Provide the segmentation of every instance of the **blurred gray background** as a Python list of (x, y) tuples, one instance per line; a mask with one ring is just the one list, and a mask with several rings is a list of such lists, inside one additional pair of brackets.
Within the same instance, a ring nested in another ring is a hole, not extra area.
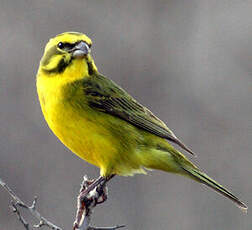
[[(79, 31), (85, 33), (93, 39), (92, 52), (100, 72), (108, 76), (132, 94), (135, 98), (148, 107), (158, 116), (189, 146), (199, 155), (193, 161), (219, 182), (225, 185), (252, 208), (252, 168), (252, 63), (252, 1), (220, 0), (145, 0), (89, 0), (0, 0), (0, 167), (0, 176), (26, 201), (31, 202), (34, 195), (38, 195), (40, 212), (54, 222), (66, 229), (71, 229), (75, 213), (76, 197), (83, 174), (93, 177), (99, 176), (99, 170), (81, 160), (62, 145), (49, 129), (42, 116), (36, 93), (35, 82), (36, 71), (45, 45), (50, 37), (65, 31)], [(110, 197), (105, 204), (96, 209), (93, 221), (97, 226), (108, 226), (116, 224), (126, 224), (128, 230), (248, 230), (252, 229), (252, 216), (250, 210), (246, 216), (229, 201), (202, 185), (182, 177), (155, 171), (146, 176), (140, 175), (127, 178), (115, 178), (109, 185)], [(0, 187), (0, 230), (23, 228), (9, 209), (9, 195)]]

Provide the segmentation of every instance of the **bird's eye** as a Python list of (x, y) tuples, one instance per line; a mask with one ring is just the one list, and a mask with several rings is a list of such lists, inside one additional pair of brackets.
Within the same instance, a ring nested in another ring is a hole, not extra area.
[(62, 49), (64, 48), (64, 44), (61, 42), (59, 42), (58, 45), (59, 48)]

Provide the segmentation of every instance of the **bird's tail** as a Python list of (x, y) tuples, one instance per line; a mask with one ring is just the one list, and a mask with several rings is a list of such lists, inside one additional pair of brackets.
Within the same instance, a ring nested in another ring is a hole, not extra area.
[(243, 212), (247, 212), (247, 206), (242, 202), (235, 196), (229, 191), (221, 185), (219, 184), (204, 173), (199, 170), (198, 168), (189, 166), (181, 166), (185, 171), (188, 175), (190, 177), (195, 180), (204, 184), (213, 189), (217, 192), (223, 195), (233, 201)]

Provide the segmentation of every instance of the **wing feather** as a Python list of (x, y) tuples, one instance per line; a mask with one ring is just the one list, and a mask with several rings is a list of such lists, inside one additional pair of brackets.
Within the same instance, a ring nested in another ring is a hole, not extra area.
[(166, 139), (177, 144), (182, 148), (193, 155), (195, 155), (191, 150), (180, 141), (168, 127), (149, 110), (138, 102), (126, 92), (112, 81), (108, 79), (101, 75), (94, 75), (89, 78), (82, 79), (83, 90), (86, 96), (88, 103), (92, 108), (112, 115), (120, 118), (139, 128), (154, 134), (158, 136)]

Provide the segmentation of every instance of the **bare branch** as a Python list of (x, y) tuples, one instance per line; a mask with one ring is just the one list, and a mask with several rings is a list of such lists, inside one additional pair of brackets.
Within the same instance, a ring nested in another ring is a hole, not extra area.
[[(93, 213), (93, 209), (99, 204), (101, 204), (107, 200), (108, 194), (108, 190), (106, 184), (114, 175), (107, 178), (100, 177), (95, 180), (88, 180), (87, 176), (84, 176), (79, 194), (77, 200), (77, 209), (76, 216), (73, 229), (76, 230), (115, 230), (126, 226), (123, 225), (110, 227), (96, 227), (90, 226), (91, 216)], [(62, 230), (62, 229), (46, 219), (38, 212), (36, 208), (37, 202), (37, 197), (35, 197), (33, 201), (31, 206), (29, 206), (18, 197), (4, 181), (0, 177), (0, 185), (6, 190), (13, 200), (11, 201), (11, 205), (13, 212), (17, 214), (18, 219), (22, 224), (26, 230), (29, 230), (35, 228), (40, 228), (44, 226), (48, 227), (49, 229), (56, 230)], [(28, 209), (32, 216), (33, 216), (40, 222), (36, 225), (30, 226), (28, 222), (24, 218), (21, 214), (19, 208)]]
[(34, 216), (39, 222), (39, 224), (32, 226), (35, 228), (39, 228), (43, 226), (47, 226), (49, 229), (56, 230), (62, 230), (62, 229), (46, 219), (36, 210), (37, 198), (36, 196), (31, 206), (29, 206), (18, 197), (4, 181), (0, 178), (0, 184), (9, 194), (12, 198), (14, 200), (10, 203), (12, 203), (12, 210), (17, 214), (18, 218), (27, 230), (29, 230), (29, 225), (21, 215), (19, 210), (18, 207), (24, 208), (29, 210), (32, 216)]

